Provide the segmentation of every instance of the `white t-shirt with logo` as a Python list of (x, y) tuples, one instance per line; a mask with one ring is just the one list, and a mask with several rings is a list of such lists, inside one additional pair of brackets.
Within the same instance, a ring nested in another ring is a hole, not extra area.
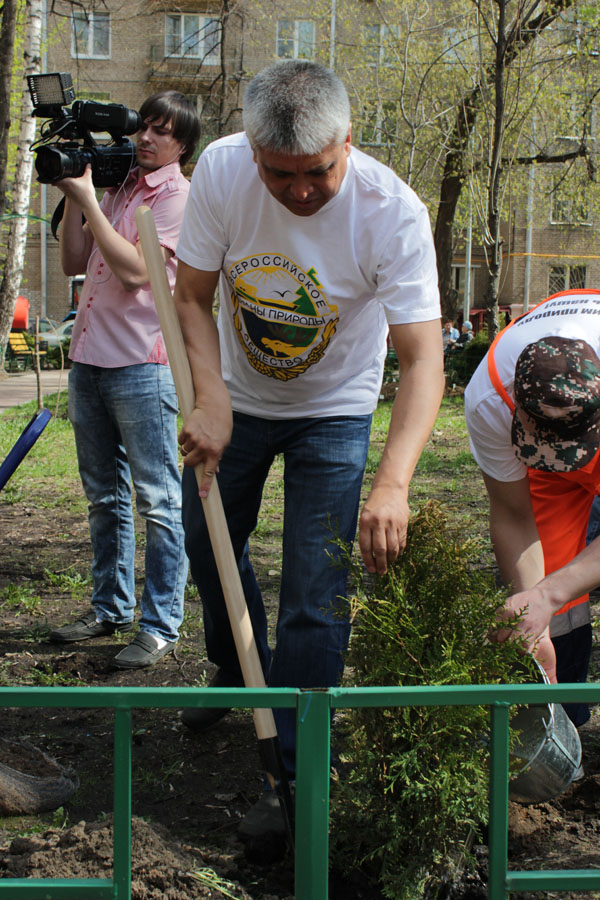
[(385, 356), (388, 325), (428, 321), (440, 318), (435, 255), (428, 213), (420, 200), (390, 169), (353, 147), (339, 192), (317, 212), (307, 217), (295, 216), (269, 193), (260, 178), (245, 133), (225, 137), (209, 145), (196, 164), (176, 255), (188, 265), (206, 271), (221, 270), (219, 322), (222, 370), (235, 410), (267, 418), (369, 414), (377, 405)]
[[(582, 290), (559, 293), (533, 309), (507, 329), (496, 345), (494, 356), (499, 377), (510, 398), (514, 400), (514, 373), (517, 360), (526, 346), (548, 336), (555, 336), (586, 341), (600, 357), (600, 294)], [(474, 373), (465, 391), (465, 411), (472, 452), (480, 468), (495, 480), (508, 482), (520, 480), (526, 476), (527, 468), (516, 458), (511, 440), (512, 413), (492, 384), (488, 371), (488, 356), (486, 355)]]

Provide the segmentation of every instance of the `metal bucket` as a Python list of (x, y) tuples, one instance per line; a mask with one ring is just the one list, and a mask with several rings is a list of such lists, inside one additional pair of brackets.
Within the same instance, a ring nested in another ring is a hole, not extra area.
[[(527, 804), (543, 802), (558, 796), (573, 780), (581, 765), (582, 750), (577, 730), (560, 704), (550, 704), (521, 707), (511, 719), (511, 727), (517, 729), (520, 733), (511, 751), (511, 759), (521, 761), (525, 764), (509, 782), (509, 799)], [(540, 676), (539, 681), (549, 683), (546, 673), (536, 660)]]

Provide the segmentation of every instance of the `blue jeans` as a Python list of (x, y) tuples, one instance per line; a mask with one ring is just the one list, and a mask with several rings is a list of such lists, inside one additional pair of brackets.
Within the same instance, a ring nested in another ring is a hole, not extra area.
[[(591, 657), (593, 636), (591, 624), (585, 624), (565, 634), (552, 638), (557, 658), (557, 677), (558, 683), (572, 682), (579, 683), (585, 683), (587, 679), (588, 668)], [(590, 719), (590, 709), (586, 703), (562, 703), (565, 711), (574, 724), (578, 727)]]
[(131, 480), (136, 492), (136, 507), (146, 524), (145, 582), (141, 600), (140, 628), (151, 635), (176, 642), (183, 617), (184, 593), (188, 570), (181, 519), (181, 481), (177, 463), (177, 399), (170, 368), (152, 363), (108, 369), (74, 362), (69, 377), (69, 416), (74, 429), (80, 475), (89, 506), (90, 535), (93, 549), (93, 584), (92, 603), (99, 619), (120, 623), (133, 621), (135, 602), (134, 562), (135, 540)]
[[(219, 465), (218, 483), (261, 661), (268, 685), (306, 688), (334, 686), (341, 677), (350, 630), (347, 607), (340, 600), (346, 593), (347, 570), (333, 565), (329, 554), (339, 558), (339, 549), (331, 540), (338, 537), (349, 543), (354, 540), (364, 470), (369, 443), (371, 416), (275, 420), (267, 420), (235, 413), (232, 440)], [(185, 469), (183, 479), (183, 520), (192, 575), (197, 584), (204, 609), (204, 626), (208, 658), (232, 677), (240, 676), (240, 669), (193, 471)], [(284, 510), (281, 585), (276, 645), (272, 654), (267, 641), (267, 620), (261, 593), (250, 561), (248, 540), (256, 525), (264, 484), (273, 460), (279, 453), (284, 455)], [(284, 763), (291, 778), (295, 771), (295, 710), (274, 710)]]

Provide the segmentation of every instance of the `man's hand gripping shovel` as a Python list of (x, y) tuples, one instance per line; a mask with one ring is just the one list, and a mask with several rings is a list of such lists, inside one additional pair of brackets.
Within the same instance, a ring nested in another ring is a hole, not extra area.
[[(258, 652), (226, 521), (216, 478), (207, 497), (201, 499), (244, 681), (246, 687), (266, 687)], [(172, 371), (182, 415), (185, 419), (192, 411), (194, 404), (194, 388), (186, 350), (172, 297), (152, 212), (148, 207), (141, 206), (136, 212), (136, 221), (157, 311)], [(282, 760), (272, 709), (256, 708), (253, 713), (260, 754), (270, 786), (276, 791), (285, 823), (289, 846), (294, 850), (293, 807), (287, 776)], [(195, 473), (199, 484), (202, 476), (202, 466), (196, 466)]]

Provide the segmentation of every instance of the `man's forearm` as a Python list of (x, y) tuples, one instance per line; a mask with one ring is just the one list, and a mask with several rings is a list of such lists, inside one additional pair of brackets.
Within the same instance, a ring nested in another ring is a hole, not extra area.
[(509, 524), (496, 521), (492, 517), (490, 523), (490, 534), (494, 551), (501, 577), (505, 585), (514, 591), (520, 591), (533, 586), (544, 576), (544, 560), (542, 546), (536, 531), (532, 534), (524, 527), (522, 522), (514, 521)]
[(193, 467), (200, 465), (204, 468), (199, 490), (201, 497), (207, 496), (221, 457), (231, 438), (232, 422), (232, 413), (230, 396), (221, 374), (219, 342), (217, 329), (212, 312), (212, 304), (220, 272), (210, 272), (194, 269), (179, 260), (174, 300), (190, 365), (195, 393), (195, 405), (190, 415), (186, 417), (179, 438), (185, 465)]
[(199, 408), (210, 404), (212, 398), (224, 388), (221, 373), (221, 365), (218, 333), (212, 310), (182, 301), (176, 289), (175, 295), (176, 307), (190, 365), (194, 386), (196, 407)]
[(484, 479), (490, 501), (490, 534), (499, 570), (505, 585), (514, 591), (521, 591), (529, 588), (536, 584), (543, 578), (545, 573), (543, 552), (531, 504), (528, 478), (515, 482), (499, 482), (484, 474)]
[(542, 579), (538, 585), (539, 590), (544, 595), (547, 605), (555, 612), (562, 608), (565, 604), (586, 594), (600, 585), (600, 538), (597, 538), (569, 563)]
[(88, 226), (109, 268), (118, 279), (126, 290), (133, 291), (138, 289), (148, 282), (148, 276), (144, 259), (138, 247), (117, 232), (110, 223), (97, 203), (92, 203), (84, 210)]
[(368, 497), (361, 512), (359, 523), (359, 545), (367, 571), (384, 574), (405, 546), (409, 515), (408, 490), (412, 474), (435, 421), (443, 393), (444, 382), (442, 351), (438, 321), (399, 326), (393, 326), (390, 330), (400, 366), (401, 378), (394, 404), (385, 448)]
[(429, 360), (415, 362), (402, 374), (393, 406), (386, 443), (380, 464), (373, 480), (373, 487), (387, 485), (408, 492), (410, 481), (424, 446), (429, 437), (438, 414), (444, 388), (444, 377), (440, 367), (436, 369)]

